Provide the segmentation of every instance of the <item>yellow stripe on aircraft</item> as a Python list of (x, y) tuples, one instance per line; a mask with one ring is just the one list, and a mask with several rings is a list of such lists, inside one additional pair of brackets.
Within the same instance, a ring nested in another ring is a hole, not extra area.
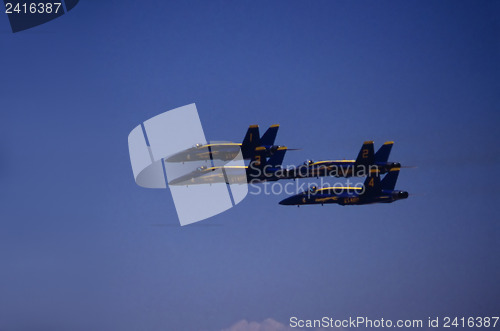
[(204, 147), (219, 146), (240, 146), (243, 144), (239, 143), (212, 143), (214, 144), (209, 144), (200, 146), (200, 147)]
[(249, 167), (245, 166), (220, 166), (216, 167), (211, 167), (204, 169), (202, 169), (207, 171), (209, 171), (207, 170), (213, 171), (221, 169), (246, 169)]
[(317, 192), (327, 190), (361, 190), (364, 188), (360, 187), (329, 187), (325, 188), (322, 188), (317, 190)]
[(338, 197), (326, 197), (324, 198), (317, 198), (316, 197), (315, 202), (324, 202), (330, 200), (334, 201), (338, 200)]
[(354, 160), (327, 160), (323, 161), (318, 161), (311, 164), (315, 164), (330, 163), (332, 162), (345, 163), (353, 163), (356, 161)]

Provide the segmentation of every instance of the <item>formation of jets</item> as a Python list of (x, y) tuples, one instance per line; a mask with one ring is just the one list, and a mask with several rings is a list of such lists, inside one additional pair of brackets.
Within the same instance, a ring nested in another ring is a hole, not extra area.
[[(302, 165), (282, 167), (285, 154), (289, 149), (285, 146), (273, 144), (280, 125), (272, 125), (261, 137), (258, 125), (250, 125), (242, 143), (222, 143), (198, 144), (193, 147), (168, 157), (164, 162), (212, 161), (210, 166), (204, 165), (179, 177), (169, 181), (169, 185), (188, 185), (222, 183), (232, 184), (237, 183), (248, 183), (252, 184), (290, 179), (315, 178), (332, 176), (337, 177), (366, 177), (363, 186), (335, 186), (318, 188), (314, 186), (309, 189), (280, 201), (280, 205), (298, 205), (335, 203), (342, 205), (357, 205), (377, 203), (388, 203), (408, 198), (408, 192), (395, 189), (398, 176), (401, 167), (400, 163), (388, 161), (391, 150), (394, 143), (390, 141), (385, 143), (374, 153), (374, 141), (365, 141), (355, 160), (327, 160), (317, 161), (307, 160)], [(234, 160), (241, 153), (242, 159), (249, 160), (248, 165), (231, 165), (230, 161)], [(229, 161), (225, 165), (215, 166), (213, 160)]]

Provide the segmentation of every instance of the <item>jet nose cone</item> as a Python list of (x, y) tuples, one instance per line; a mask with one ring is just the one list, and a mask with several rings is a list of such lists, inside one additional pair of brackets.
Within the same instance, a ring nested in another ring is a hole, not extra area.
[(294, 196), (293, 196), (282, 200), (282, 201), (279, 202), (280, 205), (294, 205), (298, 204), (297, 202), (297, 198)]
[(174, 179), (168, 182), (169, 185), (178, 185), (184, 181), (184, 178), (176, 178), (178, 179)]
[(170, 185), (185, 185), (189, 184), (193, 182), (193, 176), (189, 174), (187, 175), (181, 176), (172, 180), (167, 183)]
[(185, 158), (179, 153), (172, 155), (164, 160), (167, 162), (184, 162), (185, 160)]

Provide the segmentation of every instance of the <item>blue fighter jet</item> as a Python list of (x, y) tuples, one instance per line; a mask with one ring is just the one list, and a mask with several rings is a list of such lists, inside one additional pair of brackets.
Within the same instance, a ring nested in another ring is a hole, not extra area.
[(330, 187), (320, 188), (314, 187), (301, 193), (287, 198), (278, 203), (282, 205), (293, 205), (322, 204), (335, 203), (341, 205), (360, 205), (378, 203), (390, 203), (402, 199), (408, 198), (408, 192), (394, 189), (396, 184), (400, 168), (391, 168), (382, 180), (380, 180), (379, 170), (372, 170), (366, 179), (362, 187)]
[(168, 162), (178, 162), (201, 161), (215, 160), (230, 161), (235, 159), (241, 150), (243, 159), (251, 159), (255, 153), (256, 148), (263, 147), (265, 150), (264, 157), (271, 157), (278, 149), (285, 146), (273, 145), (279, 128), (278, 124), (270, 126), (261, 138), (258, 125), (250, 125), (242, 143), (223, 142), (219, 143), (201, 144), (197, 144), (190, 148), (172, 155), (165, 160)]
[(238, 165), (210, 166), (212, 167), (203, 166), (199, 167), (195, 170), (187, 174), (169, 181), (169, 185), (187, 185), (208, 184), (219, 183), (236, 184), (259, 183), (269, 181), (275, 181), (281, 179), (286, 179), (286, 171), (281, 167), (287, 148), (283, 147), (277, 148), (273, 155), (267, 159), (266, 157), (267, 151), (265, 147), (260, 146), (256, 148), (255, 153), (248, 166)]
[(295, 167), (294, 169), (289, 169), (289, 178), (296, 178), (321, 177), (325, 176), (346, 177), (362, 177), (367, 176), (370, 170), (378, 170), (380, 174), (384, 174), (394, 167), (400, 167), (400, 164), (395, 162), (387, 162), (394, 142), (390, 141), (385, 143), (375, 154), (373, 141), (365, 141), (356, 159), (357, 160), (328, 160), (315, 162), (311, 160), (305, 161), (303, 165)]

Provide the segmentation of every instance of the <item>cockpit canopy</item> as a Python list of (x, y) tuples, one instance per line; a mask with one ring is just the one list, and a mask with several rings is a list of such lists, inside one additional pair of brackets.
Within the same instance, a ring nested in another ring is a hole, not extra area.
[(196, 144), (192, 147), (196, 148), (199, 148), (203, 146), (203, 144), (199, 143)]
[(308, 166), (314, 163), (314, 161), (312, 160), (306, 160), (305, 162), (304, 160), (304, 165)]
[(311, 186), (308, 191), (309, 193), (313, 193), (317, 192), (317, 188), (318, 190), (317, 186)]
[(205, 166), (201, 166), (196, 169), (198, 171), (202, 171), (208, 168)]

